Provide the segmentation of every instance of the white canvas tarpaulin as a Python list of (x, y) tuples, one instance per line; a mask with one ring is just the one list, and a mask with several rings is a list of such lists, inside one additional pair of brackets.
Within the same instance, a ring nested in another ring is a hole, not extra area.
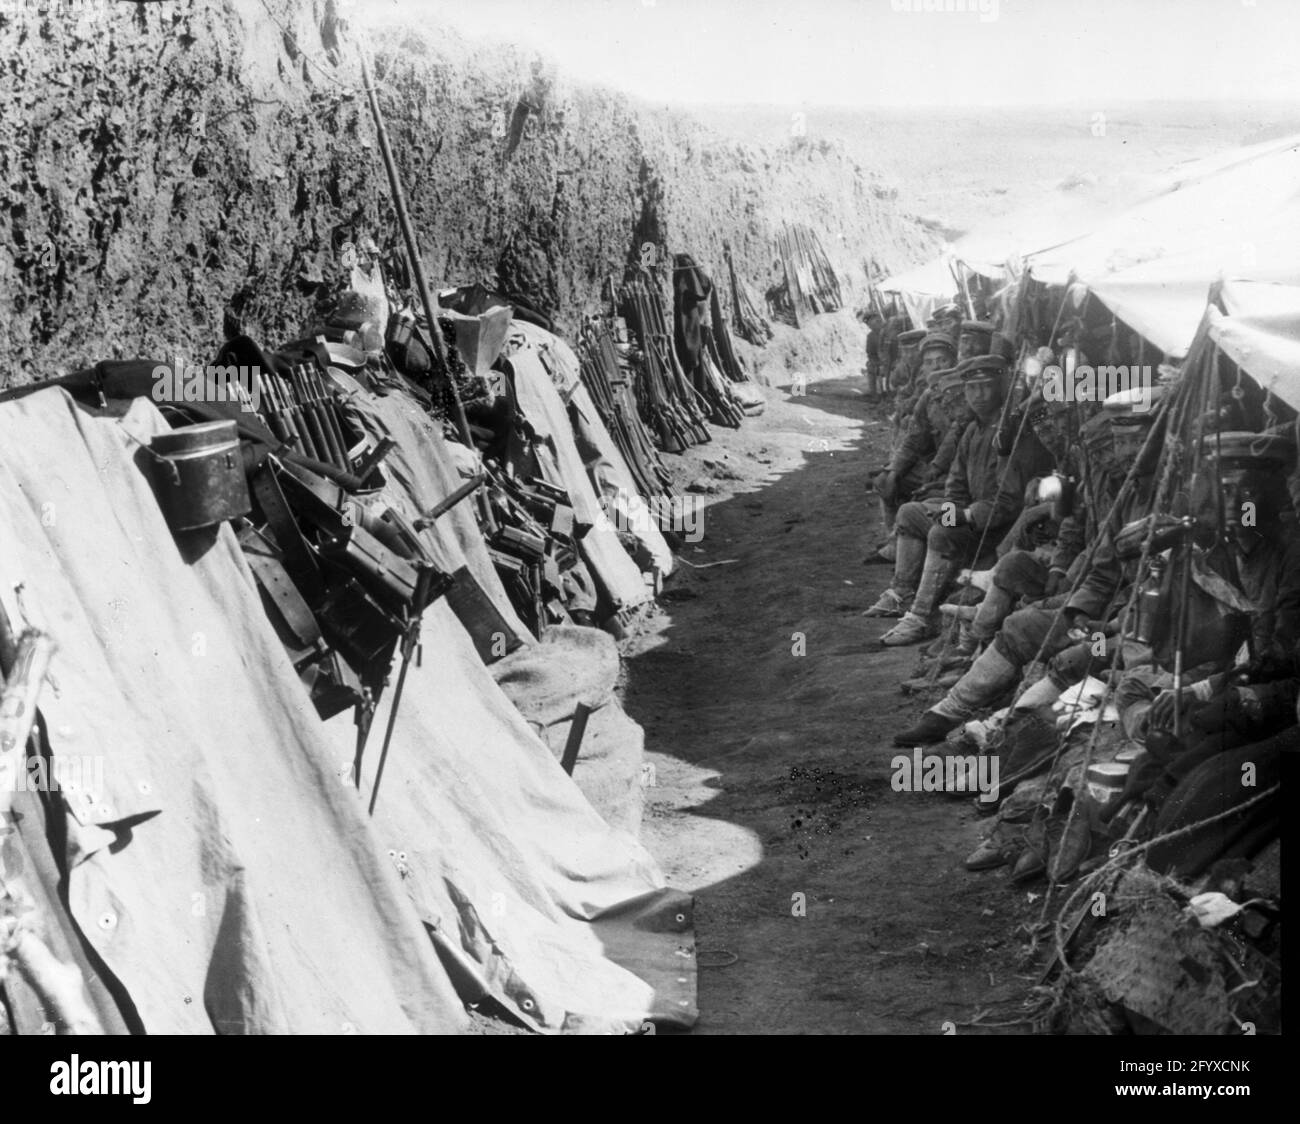
[(624, 612), (652, 600), (653, 594), (604, 513), (575, 442), (564, 402), (543, 360), (550, 334), (529, 324), (513, 324), (505, 352), (514, 373), (514, 388), (520, 410), (537, 436), (535, 451), (552, 476), (569, 494), (577, 522), (591, 526), (580, 540), (580, 552), (612, 613)]
[(1248, 279), (1279, 282), (1300, 282), (1295, 246), (1300, 243), (1300, 139), (1291, 138), (1204, 163), (1171, 180), (1167, 190), (1127, 210), (1082, 237), (1032, 254), (1027, 261), (1033, 279), (1060, 287), (1076, 279), (1130, 326), (1174, 357), (1184, 355), (1194, 335), (1211, 285), (1222, 279)]
[(573, 434), (592, 486), (617, 528), (633, 536), (663, 577), (671, 576), (675, 565), (673, 556), (653, 514), (642, 497), (620, 450), (611, 437), (581, 380), (581, 364), (566, 340), (525, 321), (518, 321), (515, 326), (539, 354), (545, 369), (569, 413)]
[(922, 265), (892, 276), (876, 285), (880, 292), (897, 294), (914, 325), (924, 325), (937, 309), (953, 300), (958, 288), (948, 256), (944, 255)]
[[(530, 1024), (543, 1029), (626, 1030), (651, 1017), (687, 1025), (696, 1015), (692, 959), (690, 897), (665, 888), (657, 866), (632, 835), (605, 822), (562, 768), (527, 718), (544, 717), (548, 725), (560, 723), (578, 700), (595, 706), (603, 736), (626, 739), (620, 747), (599, 747), (624, 768), (624, 785), (639, 784), (642, 733), (610, 695), (618, 658), (605, 634), (591, 636), (593, 655), (579, 666), (580, 637), (595, 630), (575, 629), (576, 641), (554, 648), (530, 643), (495, 667), (504, 680), (536, 660), (573, 660), (567, 679), (590, 686), (585, 696), (538, 697), (537, 679), (520, 688), (530, 705), (522, 715), (479, 658), (467, 634), (444, 600), (427, 610), (420, 626), (423, 657), (409, 667), (373, 821), (381, 847), (387, 849), (466, 1002), (492, 997)], [(608, 959), (598, 918), (628, 909), (630, 901), (651, 912), (657, 927), (622, 934), (657, 971), (649, 982)], [(379, 500), (407, 510), (426, 508), (436, 500), (416, 473), (394, 473)], [(380, 701), (364, 763), (361, 790), (368, 798), (374, 789), (382, 740), (396, 696), (392, 689)], [(369, 403), (363, 393), (354, 399), (359, 412), (390, 418), (404, 411), (396, 394)], [(353, 727), (337, 718), (328, 724), (339, 762), (350, 760)], [(451, 549), (442, 520), (421, 533), (437, 555)], [(600, 783), (616, 784), (606, 769)]]
[[(267, 619), (250, 572), (229, 527), (176, 544), (148, 487), (142, 442), (166, 425), (150, 402), (137, 401), (124, 424), (79, 410), (62, 391), (48, 389), (0, 407), (0, 590), (12, 615), (15, 582), (60, 646), (42, 707), (55, 752), (102, 752), (104, 789), (72, 802), (69, 900), (73, 917), (124, 988), (147, 1030), (169, 1032), (435, 1032), (461, 1029), (464, 1001), (493, 996), (532, 1026), (545, 1029), (627, 1030), (649, 1017), (689, 1025), (696, 1015), (691, 900), (665, 887), (653, 861), (636, 840), (604, 823), (493, 680), (445, 599), (425, 613), (422, 658), (410, 666), (373, 821), (365, 813), (395, 690), (386, 690), (374, 722), (359, 793), (351, 780), (354, 728), (344, 715), (322, 725)], [(403, 473), (393, 473), (383, 498), (413, 504)], [(440, 524), (432, 535), (448, 553), (453, 529)]]
[(1227, 314), (1212, 305), (1207, 311), (1210, 338), (1260, 385), (1300, 412), (1300, 284), (1285, 285), (1254, 282), (1226, 282), (1219, 295)]
[(1183, 357), (1195, 336), (1211, 287), (1221, 280), (1247, 280), (1288, 286), (1300, 283), (1300, 203), (1287, 214), (1273, 216), (1264, 228), (1245, 223), (1231, 235), (1218, 243), (1207, 243), (1105, 276), (1089, 284), (1092, 291), (1116, 316), (1172, 357)]
[[(467, 478), (458, 471), (451, 448), (427, 413), (410, 396), (399, 391), (380, 396), (369, 393), (347, 373), (333, 367), (330, 375), (345, 393), (352, 419), (375, 441), (385, 436), (398, 443), (384, 462), (384, 470), (398, 487), (398, 499), (405, 498), (403, 513), (412, 521), (456, 490)], [(467, 498), (437, 519), (439, 534), (428, 539), (438, 565), (451, 574), (465, 564), (510, 631), (513, 643), (531, 643), (531, 635), (518, 617), (494, 567), (475, 515), (475, 498)]]
[(140, 442), (168, 427), (151, 402), (136, 401), (124, 424), (84, 413), (62, 390), (49, 389), (0, 406), (0, 595), (15, 626), (22, 620), (14, 588), (22, 584), (21, 603), (59, 645), (40, 704), (54, 759), (101, 759), (103, 780), (66, 793), (68, 909), (85, 939), (119, 982), (146, 1033), (432, 1033), (458, 1030), (465, 1016), (393, 865), (376, 846), (356, 794), (339, 776), (339, 760), (269, 622), (234, 535), (225, 527), (187, 559), (172, 537), (146, 479)]

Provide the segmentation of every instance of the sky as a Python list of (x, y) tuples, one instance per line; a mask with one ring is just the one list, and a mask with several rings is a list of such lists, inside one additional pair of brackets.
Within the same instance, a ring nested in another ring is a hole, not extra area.
[(540, 50), (576, 79), (602, 84), (660, 103), (880, 106), (956, 106), (1074, 104), (1097, 106), (1144, 100), (1300, 100), (1300, 0), (340, 0), (357, 20), (405, 18), (418, 25), (435, 17), (472, 36), (501, 38)]

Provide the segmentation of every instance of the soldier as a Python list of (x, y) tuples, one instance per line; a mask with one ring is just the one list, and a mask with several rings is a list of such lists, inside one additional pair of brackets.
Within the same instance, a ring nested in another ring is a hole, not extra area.
[(991, 354), (994, 329), (992, 324), (983, 321), (963, 320), (960, 324), (960, 330), (957, 343), (957, 358), (959, 362), (973, 356)]
[(959, 337), (962, 321), (961, 311), (955, 303), (949, 303), (936, 310), (927, 326), (933, 332), (938, 332), (949, 336), (955, 346)]
[(955, 347), (948, 337), (939, 333), (927, 333), (917, 347), (917, 363), (913, 379), (900, 398), (900, 408), (896, 420), (896, 436), (893, 450), (897, 452), (906, 433), (917, 403), (930, 385), (930, 379), (937, 371), (949, 369), (954, 365)]
[[(890, 420), (893, 424), (891, 447), (891, 465), (903, 452), (917, 405), (935, 372), (952, 366), (956, 346), (946, 335), (915, 330), (911, 330), (899, 336), (902, 353), (891, 377), (891, 384), (895, 389), (895, 411)], [(900, 498), (900, 476), (886, 467), (886, 471), (873, 479), (871, 486), (880, 494), (887, 539), (863, 562), (894, 561), (895, 521), (899, 501), (908, 494), (905, 490)], [(916, 355), (915, 365), (909, 364), (907, 375), (903, 373), (904, 362), (909, 353)], [(910, 349), (915, 340), (915, 350)]]
[(883, 318), (879, 312), (873, 310), (867, 313), (865, 320), (868, 331), (866, 344), (867, 364), (864, 372), (867, 380), (866, 396), (869, 402), (878, 402), (881, 397), (881, 358), (880, 347), (884, 325)]
[[(1291, 504), (1284, 477), (1294, 457), (1294, 444), (1289, 436), (1231, 432), (1204, 437), (1201, 454), (1215, 467), (1216, 490), (1200, 497), (1198, 525), (1220, 527), (1218, 504), (1222, 500), (1221, 530), (1203, 551), (1196, 551), (1192, 574), (1193, 585), (1217, 602), (1211, 613), (1196, 613), (1196, 605), (1188, 606), (1188, 635), (1182, 638), (1185, 666), (1199, 666), (1202, 681), (1182, 689), (1181, 703), (1200, 709), (1230, 692), (1228, 681), (1261, 683), (1294, 675), (1300, 632), (1300, 541), (1288, 526)], [(1244, 634), (1250, 657), (1244, 668), (1235, 667), (1236, 632), (1225, 632), (1231, 639), (1226, 646), (1219, 639), (1226, 634), (1214, 617), (1244, 613)], [(1158, 649), (1166, 653), (1176, 635), (1170, 618), (1178, 606), (1173, 589), (1162, 593)], [(1156, 699), (1150, 715), (1152, 728), (1167, 727), (1173, 711), (1174, 692), (1166, 689)], [(1155, 677), (1126, 676), (1126, 692), (1131, 695), (1135, 679), (1139, 683), (1138, 698), (1149, 698), (1152, 692), (1140, 690)]]
[(864, 560), (867, 564), (894, 562), (894, 525), (899, 505), (913, 498), (918, 490), (934, 483), (936, 472), (946, 473), (955, 445), (955, 437), (948, 455), (939, 468), (936, 458), (960, 413), (955, 409), (951, 394), (943, 390), (944, 377), (956, 375), (952, 369), (945, 371), (932, 371), (924, 380), (927, 386), (916, 403), (904, 432), (887, 469), (872, 479), (872, 487), (879, 499), (888, 536), (885, 542)]
[[(1131, 579), (1117, 555), (1112, 533), (1100, 544), (1079, 588), (1071, 593), (1061, 612), (1034, 606), (1011, 612), (995, 637), (943, 699), (924, 714), (917, 724), (897, 734), (893, 743), (902, 746), (924, 745), (943, 740), (947, 734), (1016, 686), (1025, 668), (1041, 654), (1043, 658), (1055, 657), (1089, 634), (1091, 620), (1108, 616), (1113, 605), (1117, 604), (1126, 578)], [(1139, 410), (1133, 397), (1121, 393), (1106, 401), (1116, 463), (1127, 466), (1138, 460), (1154, 417), (1149, 411)], [(1146, 455), (1138, 463), (1135, 483), (1120, 511), (1112, 512), (1111, 530), (1148, 513), (1155, 493), (1154, 458)], [(1052, 702), (1075, 678), (1070, 667), (1053, 661), (1047, 676), (1022, 696), (1017, 704), (1023, 709)], [(900, 512), (900, 545), (903, 518)]]
[[(970, 663), (978, 649), (991, 641), (1018, 600), (1036, 601), (1056, 594), (1065, 574), (1082, 544), (1074, 537), (1067, 537), (1064, 544), (1058, 541), (1063, 514), (1052, 501), (1043, 502), (1035, 495), (1026, 495), (1026, 508), (999, 547), (999, 558), (989, 578), (989, 587), (970, 620), (961, 620), (956, 650), (943, 662), (946, 669)], [(1063, 475), (1069, 476), (1069, 404), (1059, 400), (1046, 400), (1038, 393), (1027, 404), (1027, 423)], [(1038, 492), (1038, 479), (1031, 482), (1030, 492)]]
[(999, 356), (977, 356), (959, 365), (965, 396), (974, 418), (963, 431), (945, 485), (944, 499), (937, 513), (919, 504), (904, 504), (896, 522), (898, 534), (894, 584), (868, 612), (877, 616), (902, 615), (903, 620), (880, 639), (889, 646), (912, 644), (934, 635), (934, 616), (939, 600), (960, 569), (976, 559), (986, 545), (992, 549), (1020, 511), (1028, 479), (1050, 468), (1050, 459), (1034, 437), (1027, 436), (1008, 461), (1005, 473), (1000, 473), (996, 442), (1007, 362)]
[(890, 388), (896, 391), (902, 391), (909, 387), (917, 365), (920, 342), (928, 334), (924, 328), (913, 328), (899, 331), (896, 335), (897, 356), (890, 370), (889, 382)]

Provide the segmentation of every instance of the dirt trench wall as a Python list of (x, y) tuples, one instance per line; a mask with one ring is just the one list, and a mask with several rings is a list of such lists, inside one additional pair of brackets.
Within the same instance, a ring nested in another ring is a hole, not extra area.
[(387, 250), (399, 242), (358, 64), (358, 40), (367, 43), (430, 277), (435, 284), (485, 280), (514, 287), (549, 307), (566, 331), (599, 305), (602, 282), (640, 254), (643, 243), (689, 253), (723, 280), (722, 241), (730, 241), (741, 273), (759, 294), (771, 280), (773, 233), (783, 219), (813, 224), (854, 299), (861, 294), (863, 260), (871, 255), (887, 270), (920, 260), (933, 249), (933, 235), (893, 210), (888, 188), (830, 146), (793, 140), (778, 152), (730, 142), (679, 113), (651, 109), (611, 92), (572, 83), (548, 62), (512, 48), (466, 42), (446, 28), (364, 31), (339, 20), (333, 0), (171, 0), (141, 5), (87, 0), (10, 0), (0, 12), (0, 382), (22, 383), (112, 356), (174, 354), (200, 360), (212, 354), (230, 317), (273, 344), (298, 333), (339, 268), (338, 229), (355, 222)]

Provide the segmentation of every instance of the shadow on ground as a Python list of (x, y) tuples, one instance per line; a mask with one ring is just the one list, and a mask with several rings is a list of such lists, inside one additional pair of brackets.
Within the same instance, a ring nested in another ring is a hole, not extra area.
[(683, 482), (705, 478), (723, 488), (704, 513), (702, 542), (683, 548), (684, 565), (667, 590), (667, 614), (654, 634), (632, 644), (624, 705), (646, 729), (650, 771), (643, 839), (663, 865), (672, 884), (696, 892), (701, 1017), (697, 1033), (942, 1033), (947, 1022), (960, 1034), (979, 1011), (1012, 1009), (1034, 981), (1016, 926), (1036, 918), (1041, 905), (1007, 883), (1005, 872), (971, 875), (960, 864), (979, 841), (981, 820), (970, 800), (893, 791), (891, 736), (925, 705), (898, 692), (918, 653), (881, 648), (875, 641), (891, 623), (860, 616), (891, 577), (887, 568), (860, 562), (883, 532), (863, 487), (869, 470), (888, 457), (886, 410), (866, 403), (856, 378), (811, 383), (805, 397), (769, 388), (767, 413), (676, 460)]

